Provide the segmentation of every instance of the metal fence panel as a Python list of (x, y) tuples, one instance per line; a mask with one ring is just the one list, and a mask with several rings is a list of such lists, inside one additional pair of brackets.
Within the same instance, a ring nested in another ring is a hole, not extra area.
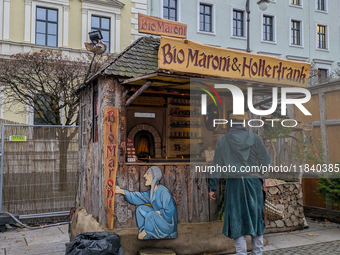
[(2, 197), (2, 211), (22, 215), (52, 212), (68, 211), (71, 207), (75, 206), (75, 199), (77, 179), (78, 153), (78, 127), (72, 126), (48, 126), (16, 125), (2, 124), (2, 148), (3, 162), (1, 170), (3, 174)]

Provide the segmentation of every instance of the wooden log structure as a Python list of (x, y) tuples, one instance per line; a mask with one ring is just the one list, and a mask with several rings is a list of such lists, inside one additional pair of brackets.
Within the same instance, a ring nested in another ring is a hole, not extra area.
[[(77, 207), (84, 207), (103, 227), (108, 227), (105, 200), (105, 177), (103, 173), (105, 160), (103, 148), (104, 140), (104, 121), (105, 107), (109, 106), (118, 107), (119, 111), (118, 136), (117, 147), (118, 167), (116, 175), (116, 185), (124, 189), (132, 191), (145, 191), (149, 189), (144, 185), (145, 181), (143, 177), (146, 171), (150, 166), (156, 164), (136, 163), (126, 163), (126, 159), (125, 155), (126, 151), (126, 100), (124, 96), (126, 89), (115, 79), (106, 77), (102, 77), (97, 80), (99, 109), (98, 116), (98, 141), (94, 142), (93, 131), (94, 122), (88, 121), (84, 128), (86, 135), (86, 141), (79, 140), (79, 168), (77, 198)], [(195, 174), (193, 167), (189, 163), (157, 163), (163, 172), (163, 177), (161, 184), (165, 185), (171, 192), (176, 202), (178, 217), (178, 223), (193, 223), (214, 221), (218, 219), (218, 199), (213, 201), (208, 199), (208, 180), (205, 176)], [(113, 228), (130, 228), (137, 227), (135, 215), (135, 206), (128, 203), (123, 195), (115, 195)], [(91, 121), (91, 118), (94, 88), (96, 84), (82, 90), (81, 103), (81, 107), (85, 107), (86, 119)], [(148, 86), (149, 82), (144, 85)]]
[[(192, 135), (185, 131), (175, 132), (168, 127), (181, 128), (191, 122), (186, 119), (178, 121), (174, 119), (180, 117), (187, 118), (201, 116), (199, 108), (192, 110), (188, 108), (191, 96), (190, 85), (190, 78), (209, 77), (213, 74), (204, 74), (204, 70), (187, 71), (183, 73), (181, 68), (169, 69), (161, 67), (162, 63), (159, 53), (160, 39), (146, 37), (138, 40), (117, 56), (117, 58), (79, 91), (81, 108), (79, 150), (79, 166), (77, 200), (77, 207), (84, 207), (94, 218), (100, 224), (106, 228), (122, 229), (136, 227), (136, 207), (128, 203), (123, 195), (118, 194), (114, 196), (114, 210), (110, 211), (112, 220), (108, 221), (107, 215), (108, 201), (106, 195), (106, 185), (108, 176), (104, 174), (106, 165), (104, 145), (105, 141), (105, 108), (110, 107), (117, 109), (118, 120), (115, 141), (116, 147), (116, 178), (112, 183), (121, 188), (131, 191), (146, 191), (144, 175), (148, 168), (153, 165), (159, 166), (163, 173), (162, 184), (168, 188), (174, 198), (177, 209), (178, 223), (200, 223), (218, 220), (218, 195), (216, 200), (210, 200), (208, 196), (208, 179), (202, 174), (196, 174), (194, 164), (175, 162), (164, 163), (169, 156), (174, 159), (186, 155), (191, 156), (190, 143), (184, 143), (191, 137), (195, 137), (196, 145), (200, 142), (207, 142), (208, 138), (202, 134), (202, 128)], [(145, 155), (159, 159), (164, 158), (163, 162), (151, 164), (141, 162), (133, 163), (126, 163), (126, 146), (127, 130), (130, 134), (136, 128), (135, 136), (141, 131), (149, 132), (151, 137), (149, 142), (154, 144), (149, 149), (154, 152)], [(301, 198), (299, 188), (294, 186), (294, 189), (283, 192), (292, 197), (300, 196), (299, 198), (280, 202), (291, 218), (285, 224), (289, 227), (296, 227), (301, 224), (301, 212), (295, 213)], [(232, 84), (256, 87), (254, 95), (263, 93), (272, 87), (280, 84), (272, 84), (263, 88), (262, 82), (255, 80), (224, 77), (224, 72), (222, 78)], [(129, 105), (139, 96), (146, 92), (152, 97), (163, 97), (165, 103), (159, 104)], [(180, 149), (173, 153), (167, 148), (174, 147), (170, 140), (182, 138), (181, 143), (185, 149), (178, 153)], [(271, 197), (276, 200), (281, 194), (280, 188), (271, 189)], [(227, 103), (221, 117), (227, 118)], [(139, 61), (132, 61), (132, 56), (139, 56)], [(197, 123), (197, 128), (204, 122), (200, 119)], [(230, 94), (226, 92), (219, 95), (225, 97)], [(129, 92), (133, 93), (129, 99), (126, 97)], [(214, 133), (206, 128), (211, 136), (212, 138)], [(288, 61), (287, 65), (298, 65)], [(183, 122), (187, 124), (175, 124), (174, 122)], [(305, 65), (295, 67), (304, 69)], [(176, 106), (175, 98), (180, 100)], [(201, 93), (195, 93), (193, 99)], [(173, 135), (173, 133), (183, 133), (180, 135)], [(134, 126), (129, 124), (135, 120)], [(174, 114), (170, 111), (175, 111), (179, 114)], [(182, 108), (176, 109), (179, 104)], [(145, 106), (152, 107), (147, 110)], [(170, 40), (166, 37), (163, 41)], [(201, 152), (196, 155), (201, 157)]]

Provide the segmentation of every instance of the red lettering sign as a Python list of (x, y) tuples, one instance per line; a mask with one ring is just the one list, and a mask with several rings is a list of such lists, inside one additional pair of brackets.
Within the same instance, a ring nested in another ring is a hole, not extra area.
[(119, 112), (117, 107), (110, 107), (106, 106), (104, 110), (104, 116), (103, 120), (104, 126), (104, 138), (103, 142), (105, 159), (104, 166), (105, 182), (103, 185), (105, 192), (104, 196), (107, 216), (108, 229), (113, 229), (114, 214), (115, 190), (115, 186), (116, 176), (118, 165), (118, 160), (116, 151), (117, 149), (118, 139), (119, 123), (115, 121), (117, 117), (119, 121)]

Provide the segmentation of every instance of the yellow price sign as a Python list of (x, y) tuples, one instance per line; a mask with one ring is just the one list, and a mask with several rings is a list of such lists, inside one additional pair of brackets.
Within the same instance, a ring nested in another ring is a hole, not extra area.
[(9, 139), (9, 141), (26, 141), (26, 136), (10, 136)]

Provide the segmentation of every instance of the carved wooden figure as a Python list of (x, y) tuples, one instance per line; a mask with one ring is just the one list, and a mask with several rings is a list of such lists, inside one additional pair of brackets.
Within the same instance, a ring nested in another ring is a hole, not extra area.
[(177, 215), (176, 204), (170, 191), (163, 185), (160, 182), (163, 176), (161, 169), (157, 166), (151, 166), (146, 172), (144, 176), (145, 180), (145, 186), (151, 186), (150, 190), (145, 192), (135, 192), (124, 190), (117, 186), (115, 190), (116, 194), (123, 194), (129, 203), (138, 206), (136, 210), (136, 219), (139, 230), (138, 239), (158, 239), (177, 238)]

